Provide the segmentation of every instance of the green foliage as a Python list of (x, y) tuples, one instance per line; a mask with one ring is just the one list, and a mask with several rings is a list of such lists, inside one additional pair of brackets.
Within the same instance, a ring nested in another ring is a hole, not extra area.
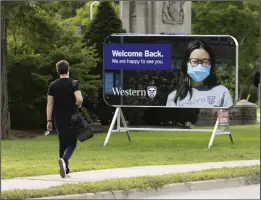
[(97, 91), (101, 84), (98, 76), (94, 76), (90, 74), (90, 70), (96, 67), (98, 60), (96, 51), (91, 47), (87, 48), (83, 48), (82, 39), (74, 35), (73, 31), (62, 25), (58, 20), (57, 14), (51, 12), (54, 10), (50, 8), (51, 3), (38, 3), (20, 2), (18, 3), (9, 3), (5, 4), (5, 16), (8, 20), (7, 42), (8, 48), (8, 86), (10, 102), (11, 121), (12, 128), (39, 128), (45, 126), (46, 110), (46, 95), (49, 83), (58, 77), (55, 67), (56, 62), (62, 59), (68, 60), (71, 66), (71, 77), (80, 81), (80, 83), (85, 103), (91, 103), (97, 99)]
[[(70, 18), (65, 19), (62, 23), (64, 24), (79, 25), (88, 25), (90, 21), (90, 4), (92, 3), (91, 1), (85, 4), (80, 8), (76, 10), (76, 15)], [(95, 14), (97, 9), (97, 4), (93, 5), (93, 14)]]
[[(10, 98), (10, 106), (12, 125), (13, 128), (39, 128), (45, 121), (46, 94), (50, 82), (58, 77), (56, 72), (55, 65), (56, 62), (62, 59), (68, 60), (71, 64), (71, 77), (80, 81), (80, 85), (85, 102), (94, 102), (97, 98), (97, 91), (101, 84), (100, 78), (89, 74), (90, 69), (96, 66), (97, 58), (93, 49), (82, 49), (80, 45), (76, 43), (70, 46), (62, 46), (52, 50), (45, 55), (20, 55), (9, 55), (8, 72), (8, 86)], [(25, 114), (25, 118), (17, 114), (20, 112)], [(26, 113), (30, 110), (30, 115)], [(35, 119), (35, 125), (33, 122)]]
[(63, 59), (67, 60), (71, 66), (70, 75), (71, 73), (71, 78), (76, 79), (80, 81), (80, 86), (85, 100), (89, 102), (94, 101), (97, 97), (98, 88), (101, 86), (101, 81), (99, 80), (99, 76), (95, 76), (90, 74), (90, 70), (95, 67), (98, 60), (94, 48), (81, 48), (82, 44), (80, 40), (76, 41), (70, 45), (62, 46), (57, 48), (50, 51), (47, 57), (46, 61), (50, 60), (52, 63), (45, 67), (49, 67), (50, 71), (55, 78), (56, 71), (55, 67), (55, 63)]
[[(122, 24), (119, 18), (119, 6), (111, 2), (103, 1), (97, 7), (97, 11), (96, 11), (93, 19), (87, 27), (84, 33), (83, 41), (84, 41), (86, 47), (93, 47), (97, 50), (99, 61), (96, 68), (92, 69), (91, 73), (96, 74), (102, 77), (102, 71), (103, 47), (103, 43), (106, 37), (113, 33), (117, 33), (126, 32), (126, 31), (122, 29)], [(110, 120), (115, 109), (105, 104), (102, 95), (102, 88), (100, 88), (97, 106), (97, 113), (102, 124), (108, 124)]]
[[(60, 22), (64, 25), (69, 25), (72, 30), (76, 31), (76, 29), (81, 27), (81, 25), (83, 29), (86, 29), (91, 21), (90, 18), (90, 7), (93, 2), (94, 1), (90, 1), (86, 3), (78, 9), (77, 8), (75, 16), (69, 17), (71, 18), (67, 18)], [(119, 4), (114, 3), (112, 6), (114, 9), (118, 17), (120, 17), (120, 8)], [(95, 16), (97, 12), (97, 8), (98, 4), (96, 3), (94, 3), (92, 8), (93, 12), (93, 17)]]
[(87, 47), (93, 46), (96, 48), (99, 58), (101, 59), (97, 70), (94, 71), (95, 74), (101, 74), (102, 70), (102, 66), (103, 48), (103, 43), (106, 37), (113, 33), (120, 33), (125, 31), (122, 28), (122, 23), (114, 9), (111, 2), (104, 1), (99, 4), (97, 8), (97, 11), (93, 19), (89, 25), (86, 29), (84, 33), (84, 43), (85, 43)]
[(85, 2), (81, 1), (61, 1), (63, 2), (57, 1), (53, 1), (55, 2), (48, 2), (47, 4), (49, 8), (50, 8), (53, 13), (57, 13), (63, 19), (65, 19), (70, 18), (75, 16), (77, 12), (77, 8), (78, 9), (85, 5)]
[(81, 107), (81, 111), (88, 120), (92, 119), (91, 118), (90, 114), (86, 108), (85, 107)]
[(250, 95), (250, 99), (249, 97), (248, 101), (253, 103), (258, 104), (258, 88), (254, 87), (255, 86), (251, 86), (249, 87), (244, 89), (242, 92), (241, 98), (243, 99), (247, 99), (248, 95)]
[(41, 55), (9, 55), (8, 60), (8, 81), (9, 103), (10, 110), (11, 116), (11, 124), (12, 128), (39, 128), (43, 119), (44, 111), (44, 107), (46, 104), (46, 95), (49, 82), (51, 76), (46, 75), (42, 75), (39, 73), (41, 69), (40, 65), (43, 61)]
[(47, 44), (51, 44), (59, 38), (59, 34), (60, 32), (59, 27), (55, 24), (58, 24), (53, 19), (54, 14), (52, 14), (48, 8), (41, 3), (35, 2), (9, 2), (5, 2), (3, 8), (4, 15), (7, 20), (8, 30), (7, 28), (8, 40), (8, 46), (10, 51), (15, 54), (18, 53), (31, 53), (32, 50), (37, 51), (43, 50), (48, 51), (49, 45)]
[(252, 2), (244, 1), (242, 2), (193, 2), (192, 17), (193, 20), (192, 29), (193, 34), (213, 34), (230, 35), (236, 38), (239, 44), (239, 80), (241, 92), (245, 86), (245, 88), (252, 84), (252, 79), (255, 71), (259, 68), (260, 46), (259, 38), (260, 36), (260, 26), (259, 17), (260, 13), (259, 6), (259, 2)]

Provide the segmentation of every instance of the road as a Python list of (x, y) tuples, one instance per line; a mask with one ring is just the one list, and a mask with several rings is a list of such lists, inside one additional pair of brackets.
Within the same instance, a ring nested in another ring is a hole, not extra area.
[(244, 186), (239, 187), (231, 188), (228, 188), (211, 190), (207, 190), (195, 191), (183, 193), (171, 193), (160, 196), (155, 196), (147, 198), (141, 198), (144, 199), (260, 199), (260, 184), (256, 185)]

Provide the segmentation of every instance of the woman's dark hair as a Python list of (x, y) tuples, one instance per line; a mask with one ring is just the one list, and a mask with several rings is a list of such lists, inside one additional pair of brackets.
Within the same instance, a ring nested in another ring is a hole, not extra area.
[(203, 49), (209, 54), (210, 58), (211, 67), (210, 74), (203, 82), (203, 84), (209, 88), (209, 89), (219, 84), (218, 83), (217, 78), (215, 74), (215, 66), (216, 62), (215, 55), (212, 49), (204, 42), (199, 40), (194, 40), (196, 41), (193, 41), (188, 44), (188, 48), (186, 52), (183, 60), (181, 66), (181, 75), (179, 81), (178, 80), (177, 90), (174, 101), (176, 104), (178, 100), (181, 100), (185, 98), (189, 91), (190, 97), (191, 98), (192, 97), (192, 93), (191, 78), (188, 76), (187, 71), (187, 64), (189, 60), (190, 55), (194, 50), (199, 49)]

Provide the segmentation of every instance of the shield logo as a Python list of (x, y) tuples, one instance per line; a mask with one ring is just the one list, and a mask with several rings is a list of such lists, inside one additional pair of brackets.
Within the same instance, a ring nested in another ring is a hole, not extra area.
[(147, 89), (147, 95), (150, 96), (148, 97), (152, 99), (155, 98), (155, 97), (157, 93), (157, 88), (154, 86), (148, 86)]
[(213, 96), (208, 96), (207, 99), (208, 103), (211, 105), (215, 102), (215, 98), (217, 97)]

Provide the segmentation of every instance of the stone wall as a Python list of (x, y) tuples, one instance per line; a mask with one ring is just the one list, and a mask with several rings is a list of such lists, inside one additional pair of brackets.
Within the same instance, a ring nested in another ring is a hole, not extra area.
[[(254, 124), (257, 123), (257, 105), (249, 102), (245, 100), (241, 100), (232, 107), (229, 111), (230, 126), (231, 125)], [(214, 126), (217, 118), (217, 109), (201, 109), (196, 125), (201, 126)]]

